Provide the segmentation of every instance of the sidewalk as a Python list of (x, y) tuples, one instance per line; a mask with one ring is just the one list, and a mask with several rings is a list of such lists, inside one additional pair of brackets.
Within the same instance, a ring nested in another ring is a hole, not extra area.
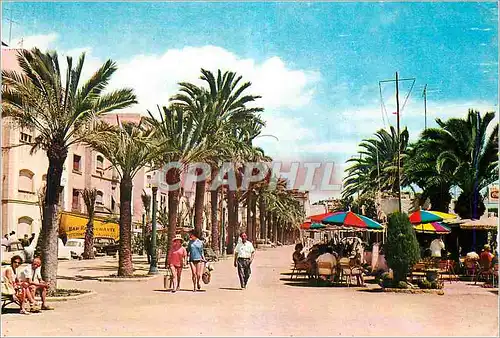
[[(386, 336), (459, 335), (463, 336), (498, 335), (498, 296), (489, 290), (460, 283), (445, 284), (445, 296), (378, 293), (365, 292), (359, 288), (318, 288), (287, 285), (280, 273), (289, 272), (293, 247), (287, 246), (258, 251), (252, 268), (252, 276), (246, 290), (240, 290), (236, 271), (231, 258), (216, 262), (210, 285), (202, 285), (202, 292), (193, 293), (189, 269), (184, 269), (180, 292), (173, 294), (163, 290), (163, 277), (141, 282), (110, 283), (87, 279), (76, 281), (71, 278), (58, 280), (60, 288), (75, 288), (95, 290), (98, 294), (90, 298), (56, 303), (56, 310), (28, 316), (8, 314), (2, 316), (3, 334), (7, 336), (39, 335), (44, 336), (84, 335), (91, 336), (133, 336), (137, 335), (168, 336), (277, 336)], [(69, 277), (78, 275), (101, 276), (116, 273), (117, 261), (110, 258), (99, 258), (94, 261), (79, 261), (61, 262), (59, 275)], [(136, 265), (145, 272), (147, 264)]]

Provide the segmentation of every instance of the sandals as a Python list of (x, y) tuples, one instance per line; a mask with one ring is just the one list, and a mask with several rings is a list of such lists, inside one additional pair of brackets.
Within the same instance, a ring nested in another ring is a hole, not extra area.
[(30, 312), (26, 311), (28, 310), (22, 309), (20, 310), (20, 314), (26, 315), (30, 315)]

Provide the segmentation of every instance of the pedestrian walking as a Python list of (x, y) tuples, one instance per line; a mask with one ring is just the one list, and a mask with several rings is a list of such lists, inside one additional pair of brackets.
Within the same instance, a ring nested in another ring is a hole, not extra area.
[(253, 261), (255, 253), (255, 250), (252, 243), (247, 240), (247, 234), (243, 232), (240, 236), (241, 240), (237, 245), (235, 249), (234, 261), (234, 265), (238, 270), (238, 274), (241, 288), (245, 289), (247, 285), (251, 272), (251, 264)]
[(179, 290), (180, 286), (182, 272), (184, 259), (187, 255), (186, 249), (182, 246), (183, 240), (181, 235), (176, 235), (173, 239), (173, 245), (170, 253), (168, 257), (168, 262), (172, 275), (172, 279), (173, 283), (172, 292), (174, 293)]
[(204, 268), (205, 259), (204, 254), (204, 249), (203, 242), (199, 238), (199, 232), (195, 229), (189, 232), (189, 236), (190, 240), (188, 245), (189, 261), (190, 266), (192, 274), (193, 288), (193, 292), (201, 289), (201, 285), (200, 282)]

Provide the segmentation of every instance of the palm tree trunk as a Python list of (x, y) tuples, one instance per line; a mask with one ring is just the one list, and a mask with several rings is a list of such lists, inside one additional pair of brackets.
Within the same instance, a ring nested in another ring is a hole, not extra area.
[(267, 233), (266, 240), (268, 239), (272, 241), (272, 230), (274, 222), (273, 218), (273, 214), (270, 210), (267, 214), (268, 225), (267, 226)]
[(266, 234), (267, 234), (266, 227), (266, 213), (265, 202), (262, 196), (260, 199), (259, 197), (259, 204), (260, 232), (260, 238), (264, 240), (264, 244), (265, 244)]
[(218, 211), (218, 189), (210, 191), (211, 207), (211, 247), (218, 256), (220, 253), (219, 232), (218, 217), (217, 219)]
[(253, 198), (253, 194), (251, 190), (250, 189), (247, 193), (246, 217), (246, 230), (248, 238), (249, 241), (254, 242), (253, 227), (253, 220), (251, 214), (252, 209), (251, 207)]
[(195, 203), (194, 218), (195, 228), (198, 232), (201, 237), (203, 237), (202, 226), (203, 228), (203, 219), (204, 203), (206, 187), (206, 180), (202, 180), (204, 181), (196, 182), (195, 199)]
[[(172, 241), (176, 234), (177, 224), (177, 215), (179, 199), (179, 189), (173, 189), (168, 191), (168, 216), (169, 220), (168, 229), (168, 247), (167, 258), (172, 248)], [(173, 168), (168, 171), (167, 176), (167, 184), (174, 185), (180, 181), (180, 169)]]
[(252, 194), (251, 208), (251, 219), (252, 229), (253, 241), (255, 244), (256, 247), (257, 245), (257, 231), (256, 212), (256, 208), (257, 202), (255, 194)]
[(94, 235), (94, 215), (88, 215), (89, 219), (86, 228), (85, 239), (83, 257), (85, 259), (94, 259), (93, 241)]
[(227, 197), (228, 201), (228, 228), (227, 226), (228, 237), (227, 254), (233, 254), (234, 250), (234, 242), (235, 232), (237, 224), (237, 215), (236, 200), (235, 191), (228, 189)]
[(60, 185), (63, 168), (67, 155), (67, 149), (63, 146), (54, 145), (54, 149), (48, 149), (47, 154), (49, 161), (49, 166), (47, 172), (47, 181), (45, 197), (45, 207), (43, 211), (42, 230), (40, 236), (42, 237), (41, 241), (42, 245), (41, 249), (42, 259), (42, 276), (44, 280), (49, 282), (50, 287), (48, 293), (50, 295), (55, 293), (57, 289), (58, 245), (58, 231), (59, 227), (58, 216), (58, 206), (61, 189)]
[(132, 276), (133, 274), (131, 239), (131, 230), (132, 216), (131, 211), (133, 182), (130, 175), (124, 175), (121, 180), (120, 185), (120, 220), (119, 224), (120, 230), (119, 255), (119, 259), (118, 276)]
[(272, 237), (272, 241), (276, 244), (277, 244), (278, 236), (278, 220), (277, 215), (275, 212), (273, 215), (273, 222)]

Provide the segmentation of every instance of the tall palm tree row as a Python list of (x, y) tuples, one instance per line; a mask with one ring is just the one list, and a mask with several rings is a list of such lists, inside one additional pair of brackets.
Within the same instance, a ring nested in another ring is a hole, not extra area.
[(19, 50), (17, 57), (21, 72), (2, 70), (2, 117), (10, 117), (19, 127), (34, 130), (36, 136), (31, 144), (31, 151), (35, 152), (40, 149), (46, 152), (49, 164), (47, 172), (47, 180), (42, 221), (42, 276), (51, 283), (50, 293), (56, 292), (57, 271), (58, 203), (61, 190), (61, 178), (70, 145), (82, 142), (105, 126), (95, 123), (96, 118), (114, 110), (128, 107), (137, 101), (132, 89), (120, 89), (105, 93), (106, 88), (112, 76), (117, 69), (116, 64), (109, 59), (85, 82), (81, 84), (81, 74), (85, 59), (83, 52), (75, 64), (72, 57), (66, 57), (66, 71), (63, 78), (57, 52), (41, 52), (37, 47), (31, 50)]
[(120, 177), (120, 218), (119, 222), (120, 232), (118, 276), (131, 276), (133, 273), (131, 242), (132, 216), (131, 212), (132, 198), (133, 180), (137, 173), (144, 167), (149, 164), (161, 155), (168, 151), (167, 144), (160, 139), (155, 138), (155, 129), (148, 124), (142, 121), (138, 124), (127, 122), (119, 123), (119, 126), (108, 126), (106, 131), (95, 133), (85, 141), (106, 157), (117, 171)]
[[(210, 179), (211, 183), (215, 179), (220, 164), (225, 161), (232, 160), (231, 154), (240, 141), (235, 137), (247, 123), (251, 121), (263, 124), (258, 115), (264, 109), (257, 107), (250, 108), (246, 105), (261, 97), (244, 93), (251, 86), (250, 82), (241, 83), (243, 77), (229, 71), (223, 73), (219, 69), (216, 76), (210, 71), (201, 68), (201, 79), (207, 87), (201, 87), (188, 83), (180, 83), (180, 93), (174, 96), (171, 100), (184, 108), (192, 114), (195, 123), (205, 123), (208, 132), (205, 136), (209, 149), (217, 149), (217, 151), (206, 152), (206, 156), (202, 159), (206, 163), (210, 164), (212, 174)], [(203, 224), (204, 199), (207, 186), (207, 179), (197, 181), (195, 196), (195, 228), (200, 232)], [(214, 251), (218, 253), (219, 247), (218, 242), (219, 236), (217, 220), (218, 190), (211, 191), (211, 228), (212, 236), (211, 240)], [(230, 215), (230, 225), (234, 225), (233, 219)], [(229, 196), (233, 198), (232, 192)]]
[(209, 133), (206, 117), (196, 122), (192, 114), (182, 106), (174, 103), (169, 106), (158, 107), (158, 114), (156, 116), (149, 112), (149, 117), (145, 118), (146, 122), (156, 131), (156, 137), (160, 142), (164, 144), (165, 151), (153, 159), (155, 169), (174, 163), (179, 164), (168, 168), (166, 180), (171, 187), (168, 192), (168, 234), (169, 252), (171, 247), (172, 241), (176, 233), (178, 217), (179, 188), (172, 188), (180, 182), (182, 172), (187, 169), (189, 164), (202, 161), (217, 149), (208, 147), (208, 143), (205, 136)]

